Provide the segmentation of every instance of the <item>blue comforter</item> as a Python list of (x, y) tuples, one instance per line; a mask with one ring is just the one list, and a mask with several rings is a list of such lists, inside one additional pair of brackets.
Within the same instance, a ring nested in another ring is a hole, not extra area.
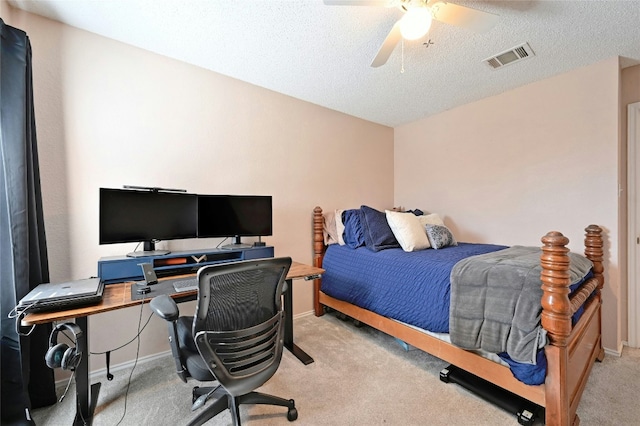
[(502, 250), (507, 246), (483, 244), (459, 243), (458, 246), (448, 247), (437, 250), (424, 250), (413, 252), (405, 252), (399, 248), (374, 252), (364, 247), (353, 249), (335, 244), (328, 247), (323, 262), (322, 291), (328, 295), (377, 313), (429, 331), (445, 333), (449, 332), (450, 282), (450, 274), (453, 267), (457, 262), (467, 257)]

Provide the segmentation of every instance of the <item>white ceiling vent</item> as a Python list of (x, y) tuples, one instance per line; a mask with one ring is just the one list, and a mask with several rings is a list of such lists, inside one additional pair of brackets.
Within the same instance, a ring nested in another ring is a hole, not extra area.
[(517, 46), (492, 57), (485, 59), (484, 62), (488, 64), (492, 69), (498, 69), (503, 67), (507, 65), (515, 63), (531, 57), (535, 55), (528, 43), (524, 43), (524, 44)]

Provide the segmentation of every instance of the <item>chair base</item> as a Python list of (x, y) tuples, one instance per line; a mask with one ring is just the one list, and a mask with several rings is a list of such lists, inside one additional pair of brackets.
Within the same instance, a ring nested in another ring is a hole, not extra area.
[[(283, 398), (254, 391), (240, 396), (234, 397), (227, 393), (223, 387), (220, 387), (212, 393), (211, 398), (213, 401), (210, 406), (205, 406), (201, 412), (187, 424), (190, 426), (200, 426), (226, 409), (230, 410), (234, 426), (241, 426), (239, 408), (240, 404), (261, 404), (288, 407), (287, 416), (288, 421), (296, 421), (298, 414), (293, 398), (288, 400)], [(209, 393), (213, 388), (194, 387), (193, 392), (193, 402), (200, 396)]]

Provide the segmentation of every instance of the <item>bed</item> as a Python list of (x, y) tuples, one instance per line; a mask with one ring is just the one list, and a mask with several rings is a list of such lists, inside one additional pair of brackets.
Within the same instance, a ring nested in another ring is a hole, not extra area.
[[(317, 316), (323, 315), (326, 308), (330, 308), (388, 334), (406, 343), (433, 355), (544, 408), (546, 425), (574, 425), (580, 423), (576, 411), (594, 361), (603, 359), (604, 355), (601, 340), (601, 290), (604, 282), (603, 273), (603, 244), (601, 227), (590, 225), (585, 230), (585, 257), (592, 262), (591, 274), (570, 290), (572, 282), (570, 271), (572, 255), (566, 247), (569, 240), (559, 232), (549, 232), (543, 237), (540, 258), (541, 308), (540, 323), (548, 342), (543, 348), (546, 359), (546, 374), (542, 385), (528, 385), (515, 378), (510, 369), (502, 364), (486, 358), (473, 351), (462, 349), (446, 340), (427, 333), (412, 324), (412, 320), (398, 320), (386, 316), (384, 308), (365, 309), (366, 303), (358, 302), (359, 306), (351, 302), (350, 296), (335, 290), (335, 282), (331, 291), (323, 291), (322, 277), (314, 281), (314, 309)], [(317, 206), (313, 212), (314, 243), (314, 265), (326, 270), (324, 277), (331, 276), (331, 270), (324, 260), (327, 250), (325, 239), (323, 210)], [(343, 256), (338, 249), (329, 253), (334, 257)], [(581, 312), (578, 320), (575, 316), (576, 312)]]

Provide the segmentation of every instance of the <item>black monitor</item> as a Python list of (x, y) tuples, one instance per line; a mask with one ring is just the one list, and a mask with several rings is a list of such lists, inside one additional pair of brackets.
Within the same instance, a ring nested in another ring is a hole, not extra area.
[(138, 242), (144, 242), (143, 252), (132, 252), (127, 255), (134, 257), (167, 254), (169, 251), (155, 251), (155, 241), (192, 238), (197, 238), (197, 212), (198, 200), (196, 195), (178, 192), (146, 191), (100, 188), (99, 215), (99, 244)]
[(241, 243), (241, 236), (272, 236), (272, 196), (231, 195), (198, 195), (198, 237), (234, 237), (234, 243), (223, 247), (228, 248), (239, 248), (248, 246)]

